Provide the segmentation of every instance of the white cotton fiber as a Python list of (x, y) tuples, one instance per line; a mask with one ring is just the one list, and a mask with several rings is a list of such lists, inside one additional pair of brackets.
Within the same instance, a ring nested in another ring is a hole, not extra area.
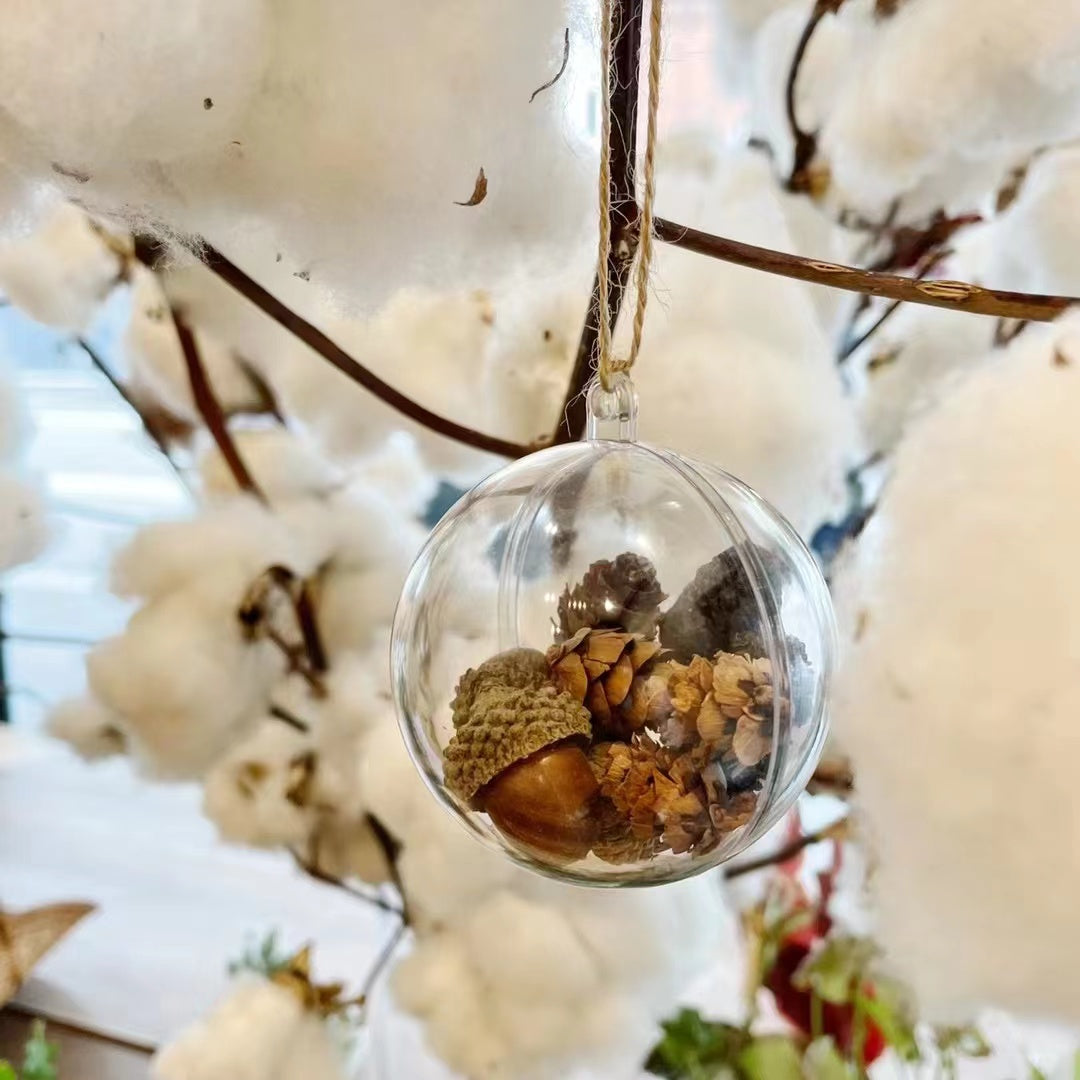
[(48, 528), (44, 504), (37, 490), (29, 485), (23, 478), (8, 469), (0, 468), (0, 571), (30, 560), (43, 550), (48, 540)]
[[(21, 0), (0, 50), (0, 93), (12, 122), (0, 128), (0, 151), (36, 180), (53, 182), (96, 212), (162, 235), (204, 235), (257, 275), (266, 261), (337, 295), (346, 307), (369, 310), (409, 283), (477, 285), (535, 251), (554, 252), (579, 235), (593, 207), (594, 164), (583, 143), (588, 120), (587, 89), (572, 73), (530, 102), (530, 95), (560, 68), (565, 27), (574, 24), (572, 68), (580, 71), (593, 46), (565, 4), (506, 5), (499, 0), (472, 0), (452, 8), (411, 0), (389, 6), (333, 0), (170, 4), (111, 0), (90, 10), (70, 0), (43, 9)], [(473, 206), (454, 205), (470, 200), (481, 167), (487, 179), (487, 197)]]
[(1000, 241), (998, 245), (994, 284), (1007, 289), (1080, 296), (1080, 215), (1076, 212), (1080, 196), (1080, 147), (1061, 147), (1038, 156), (1032, 161), (1016, 201), (999, 221)]
[(122, 720), (93, 697), (65, 699), (51, 709), (47, 719), (47, 729), (50, 735), (65, 742), (84, 760), (92, 761), (123, 753), (126, 747)]
[(884, 498), (837, 581), (849, 639), (832, 709), (839, 738), (853, 760), (861, 809), (868, 820), (877, 863), (873, 884), (880, 911), (880, 941), (920, 995), (926, 1015), (970, 1016), (983, 1003), (1074, 1020), (1080, 1012), (1080, 993), (1072, 973), (1080, 961), (1075, 930), (1076, 897), (1080, 891), (1080, 801), (1075, 774), (1080, 703), (1080, 580), (1074, 571), (1080, 521), (1072, 491), (1080, 464), (1080, 321), (1073, 315), (1050, 327), (1031, 327), (1000, 357), (987, 360), (922, 419), (899, 446)]
[[(133, 269), (130, 319), (123, 340), (124, 353), (130, 375), (162, 405), (193, 422), (201, 420), (192, 389), (191, 379), (166, 296), (155, 274), (139, 265)], [(224, 413), (265, 411), (267, 405), (262, 389), (246, 370), (244, 361), (231, 347), (196, 326), (193, 332), (207, 382)]]
[(179, 5), (167, 0), (96, 0), (91, 9), (78, 0), (58, 0), (43, 5), (31, 0), (12, 0), (5, 12), (6, 29), (0, 47), (0, 97), (9, 116), (34, 137), (62, 175), (92, 178), (97, 169), (115, 169), (118, 163), (139, 162), (145, 168), (225, 144), (236, 135), (237, 125), (264, 69), (267, 31), (266, 5), (253, 0), (193, 0)]
[[(253, 498), (247, 497), (205, 510), (189, 520), (155, 522), (140, 529), (115, 557), (111, 572), (111, 588), (120, 595), (154, 599), (208, 580), (222, 582), (225, 589), (243, 589), (270, 565), (287, 565), (300, 575), (310, 573), (328, 554), (325, 539), (298, 535), (281, 517), (264, 509)], [(318, 513), (319, 504), (304, 504), (310, 514)], [(298, 505), (294, 510), (298, 515), (303, 512)]]
[[(279, 424), (254, 428), (238, 428), (231, 433), (237, 452), (260, 491), (269, 499), (273, 501), (325, 495), (343, 484), (344, 476), (325, 459), (306, 436)], [(198, 464), (206, 496), (216, 498), (235, 496), (239, 490), (235, 477), (216, 445), (205, 453)]]
[(311, 743), (309, 737), (278, 719), (266, 718), (251, 733), (216, 762), (206, 775), (203, 790), (203, 810), (225, 840), (260, 847), (285, 847), (301, 849), (315, 825), (316, 809), (295, 797), (305, 778)]
[(33, 233), (0, 244), (0, 290), (12, 303), (38, 322), (70, 331), (81, 331), (86, 327), (105, 298), (120, 281), (123, 266), (120, 255), (109, 246), (84, 213), (70, 204), (59, 203)]
[(822, 149), (836, 183), (848, 201), (864, 208), (879, 207), (942, 170), (955, 157), (978, 159), (1009, 153), (1018, 155), (1080, 135), (1080, 6), (1076, 0), (1047, 0), (1031, 7), (1008, 0), (908, 0), (892, 18), (881, 23), (870, 46), (865, 48), (823, 129)]
[(313, 1011), (305, 1010), (297, 993), (270, 980), (243, 979), (207, 1018), (192, 1025), (156, 1054), (151, 1064), (151, 1074), (155, 1080), (292, 1080), (346, 1080), (345, 1056), (327, 1021)]
[[(412, 289), (401, 291), (372, 317), (346, 320), (326, 314), (319, 320), (332, 340), (390, 385), (438, 415), (478, 429), (484, 430), (483, 402), (476, 389), (482, 370), (484, 349), (494, 320), (490, 299), (483, 292), (439, 292)], [(439, 475), (471, 484), (501, 463), (501, 459), (473, 450), (411, 421), (300, 344), (266, 359), (263, 367), (287, 410), (309, 424), (331, 457), (347, 457), (365, 453), (379, 446), (391, 432), (406, 430), (413, 434), (429, 467)]]
[(186, 590), (166, 595), (140, 608), (131, 618), (124, 632), (97, 645), (87, 657), (88, 679), (94, 695), (122, 717), (133, 752), (151, 772), (166, 777), (195, 777), (210, 767), (266, 707), (269, 691), (285, 666), (281, 653), (267, 641), (247, 641), (236, 613), (243, 593), (244, 577), (237, 575), (228, 588), (213, 582), (191, 584)]

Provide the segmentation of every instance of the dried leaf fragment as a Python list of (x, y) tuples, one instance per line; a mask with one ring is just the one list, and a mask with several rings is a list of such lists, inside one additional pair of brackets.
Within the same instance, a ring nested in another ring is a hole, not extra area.
[(455, 200), (455, 205), (467, 207), (479, 205), (486, 198), (488, 186), (488, 182), (483, 167), (481, 167), (477, 176), (472, 194), (468, 200), (463, 202)]

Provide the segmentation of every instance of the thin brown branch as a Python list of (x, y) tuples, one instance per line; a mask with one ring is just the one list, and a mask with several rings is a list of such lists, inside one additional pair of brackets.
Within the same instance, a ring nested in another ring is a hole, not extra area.
[(79, 336), (74, 340), (88, 357), (92, 365), (106, 380), (117, 394), (138, 417), (146, 433), (186, 489), (187, 479), (180, 467), (172, 456), (170, 449), (158, 426), (150, 421), (140, 404), (124, 384), (115, 375), (103, 359), (84, 337)]
[(333, 887), (356, 899), (402, 918), (403, 914), (402, 908), (386, 900), (373, 891), (361, 889), (327, 873), (305, 859), (295, 849), (289, 849), (296, 865), (304, 874), (319, 882)]
[[(441, 435), (479, 450), (511, 458), (518, 458), (538, 449), (539, 445), (524, 445), (484, 434), (433, 413), (385, 382), (347, 353), (315, 326), (294, 312), (212, 246), (206, 244), (202, 249), (203, 260), (209, 269), (266, 314), (353, 381), (408, 418)], [(155, 266), (160, 253), (154, 243), (136, 242), (136, 254), (146, 265)]]
[(725, 879), (731, 880), (774, 867), (788, 861), (798, 855), (808, 847), (824, 842), (839, 839), (843, 822), (837, 822), (821, 830), (800, 836), (769, 855), (727, 868), (724, 872)]
[(371, 814), (366, 814), (366, 820), (382, 850), (388, 866), (392, 882), (400, 898), (401, 904), (400, 913), (405, 924), (411, 924), (411, 913), (406, 891), (400, 874), (399, 861), (401, 845), (392, 835), (378, 818)]
[[(893, 301), (885, 310), (863, 333), (854, 337), (854, 326), (860, 313), (867, 305), (860, 305), (858, 310), (853, 315), (845, 343), (839, 351), (838, 362), (843, 365), (876, 334), (880, 331), (902, 306), (903, 301)], [(924, 256), (922, 263), (918, 268), (913, 280), (923, 280), (936, 264), (947, 256), (950, 252), (935, 250)]]
[(266, 498), (259, 488), (238, 451), (230, 433), (224, 413), (211, 386), (194, 334), (178, 310), (171, 308), (171, 315), (184, 358), (192, 394), (197, 410), (227, 465), (238, 487), (266, 504)]
[[(607, 318), (613, 330), (618, 318), (637, 243), (638, 210), (635, 191), (637, 144), (637, 114), (639, 93), (643, 0), (616, 0), (613, 6), (612, 27), (614, 41), (611, 69), (609, 73), (611, 118), (609, 151), (611, 162), (610, 208), (611, 249), (608, 261), (609, 289)], [(586, 415), (584, 389), (596, 368), (601, 311), (599, 281), (595, 278), (570, 380), (551, 441), (560, 445), (583, 437)]]
[(408, 929), (408, 923), (403, 919), (394, 931), (374, 961), (365, 978), (361, 988), (359, 996), (362, 1003), (368, 1001), (376, 986), (379, 979), (396, 952), (397, 948)]
[(808, 258), (748, 244), (696, 230), (658, 217), (655, 221), (656, 235), (666, 243), (747, 268), (846, 291), (975, 314), (1047, 322), (1080, 301), (1075, 297), (1029, 294), (989, 289), (954, 281), (921, 281), (892, 274), (861, 270), (854, 267)]
[(819, 25), (826, 15), (836, 13), (846, 0), (815, 0), (814, 6), (798, 42), (789, 70), (785, 88), (785, 101), (788, 124), (793, 140), (793, 156), (792, 167), (786, 185), (787, 189), (794, 192), (809, 192), (812, 186), (811, 165), (816, 155), (818, 140), (816, 133), (806, 131), (800, 125), (797, 114), (797, 89), (799, 77), (808, 48)]
[(304, 734), (310, 733), (311, 729), (309, 724), (295, 715), (290, 711), (277, 704), (271, 703), (268, 709), (268, 715), (283, 722), (297, 731)]

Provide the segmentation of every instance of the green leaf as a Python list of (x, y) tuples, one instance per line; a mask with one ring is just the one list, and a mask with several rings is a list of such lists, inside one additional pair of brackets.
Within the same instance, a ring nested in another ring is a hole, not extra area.
[(59, 1047), (45, 1038), (45, 1024), (39, 1020), (33, 1024), (30, 1038), (26, 1045), (22, 1073), (22, 1080), (58, 1080), (58, 1067)]
[(836, 1004), (846, 1004), (852, 1002), (858, 987), (865, 979), (868, 968), (878, 953), (877, 945), (867, 939), (839, 936), (830, 939), (818, 950), (806, 958), (793, 975), (792, 982), (795, 988), (812, 991), (825, 1001)]
[(734, 1065), (737, 1054), (746, 1044), (747, 1036), (742, 1029), (727, 1024), (705, 1020), (696, 1010), (687, 1008), (681, 1010), (674, 1018), (662, 1023), (663, 1037), (653, 1049), (645, 1065), (647, 1070), (655, 1075), (676, 1080), (736, 1080)]
[(280, 944), (277, 929), (269, 931), (261, 940), (247, 942), (240, 957), (229, 962), (227, 970), (230, 976), (248, 972), (263, 976), (268, 978), (289, 967), (290, 955)]
[(737, 1063), (740, 1077), (744, 1080), (803, 1080), (801, 1053), (792, 1040), (784, 1036), (763, 1036), (752, 1040), (738, 1055)]
[(1073, 1061), (1073, 1068), (1074, 1080), (1080, 1080), (1080, 1052), (1077, 1052)]
[(0, 1060), (0, 1080), (18, 1080), (17, 1074), (11, 1064), (6, 1060)]
[(857, 996), (860, 1009), (878, 1028), (886, 1042), (904, 1061), (912, 1062), (919, 1061), (922, 1057), (916, 1036), (914, 1011), (907, 989), (898, 981), (878, 976), (874, 981), (874, 997), (860, 991)]
[(952, 1053), (971, 1058), (985, 1058), (992, 1054), (993, 1048), (974, 1024), (958, 1026), (940, 1026), (935, 1029), (935, 1041), (938, 1048), (943, 1054)]
[(813, 1042), (806, 1050), (803, 1063), (803, 1074), (807, 1080), (852, 1080), (856, 1076), (853, 1066), (844, 1060), (832, 1038), (827, 1036)]

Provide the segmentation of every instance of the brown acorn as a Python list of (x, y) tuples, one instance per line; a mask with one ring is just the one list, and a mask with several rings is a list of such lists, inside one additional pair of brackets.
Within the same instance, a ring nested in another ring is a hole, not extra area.
[(597, 823), (594, 806), (599, 786), (585, 753), (577, 743), (565, 741), (545, 748), (503, 770), (478, 793), (475, 801), (491, 818), (500, 831), (547, 859), (569, 862), (586, 857), (596, 839)]

